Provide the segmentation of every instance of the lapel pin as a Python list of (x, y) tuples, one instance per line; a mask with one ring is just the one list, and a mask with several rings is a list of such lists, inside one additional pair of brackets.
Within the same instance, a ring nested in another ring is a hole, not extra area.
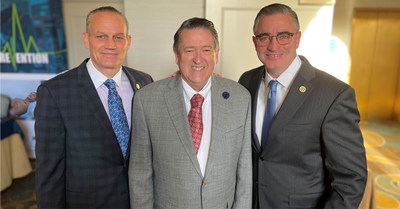
[(138, 84), (136, 84), (136, 88), (139, 89), (140, 89), (140, 85)]
[(228, 99), (230, 96), (229, 92), (223, 92), (222, 95), (224, 99)]
[(306, 92), (306, 87), (305, 86), (301, 86), (299, 89), (299, 91), (303, 93)]

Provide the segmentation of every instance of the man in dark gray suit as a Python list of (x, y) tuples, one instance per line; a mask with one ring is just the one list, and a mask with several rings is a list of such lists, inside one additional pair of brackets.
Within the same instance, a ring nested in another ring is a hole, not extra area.
[[(362, 137), (358, 124), (360, 119), (356, 103), (354, 90), (350, 86), (327, 74), (313, 67), (305, 57), (298, 56), (296, 52), (300, 42), (301, 33), (296, 13), (288, 6), (280, 4), (272, 4), (261, 9), (254, 22), (254, 35), (253, 40), (259, 59), (264, 65), (244, 73), (239, 80), (251, 93), (253, 103), (252, 114), (252, 148), (253, 170), (253, 208), (344, 208), (353, 209), (357, 208), (362, 198), (367, 178), (366, 160)], [(267, 116), (271, 112), (272, 121)]]
[[(37, 105), (35, 110), (36, 154), (36, 193), (38, 208), (130, 208), (128, 181), (128, 173), (130, 126), (131, 117), (135, 117), (135, 112), (131, 112), (133, 97), (138, 89), (153, 81), (151, 77), (145, 73), (122, 66), (123, 61), (130, 46), (131, 37), (128, 33), (128, 23), (123, 14), (111, 7), (101, 7), (89, 12), (86, 22), (86, 31), (83, 35), (84, 44), (90, 51), (90, 59), (86, 59), (81, 65), (55, 77), (39, 86), (37, 93)], [(110, 119), (121, 120), (124, 128), (117, 129), (119, 123), (110, 122)], [(118, 114), (112, 114), (115, 109), (115, 103), (119, 109)], [(107, 83), (114, 83), (109, 89)], [(124, 130), (122, 135), (118, 130)], [(109, 98), (114, 95), (114, 100)]]
[(202, 18), (191, 18), (183, 23), (176, 33), (174, 39), (174, 49), (176, 60), (180, 73), (174, 77), (158, 81), (147, 86), (139, 91), (135, 97), (133, 111), (137, 113), (133, 120), (131, 153), (132, 157), (129, 167), (129, 183), (131, 194), (131, 207), (139, 209), (162, 208), (187, 209), (218, 209), (235, 208), (242, 209), (251, 208), (251, 181), (250, 96), (248, 91), (236, 82), (212, 75), (215, 66), (218, 60), (218, 37), (212, 22)]

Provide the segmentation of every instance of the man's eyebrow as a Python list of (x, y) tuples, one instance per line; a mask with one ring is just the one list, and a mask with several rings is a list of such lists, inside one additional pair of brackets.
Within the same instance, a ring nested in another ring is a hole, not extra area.
[(286, 33), (293, 34), (291, 32), (287, 31), (280, 31), (282, 32), (278, 32), (277, 34), (281, 34)]
[[(255, 36), (256, 37), (267, 36), (265, 35), (270, 36), (272, 35), (269, 33), (262, 33)], [(286, 33), (293, 34), (291, 32), (287, 31), (281, 31), (277, 33), (277, 35)]]

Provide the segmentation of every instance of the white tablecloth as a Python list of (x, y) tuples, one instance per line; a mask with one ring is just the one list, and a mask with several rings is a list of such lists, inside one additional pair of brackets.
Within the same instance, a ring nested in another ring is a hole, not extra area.
[(29, 174), (32, 170), (32, 168), (27, 155), (23, 141), (19, 133), (15, 133), (5, 138), (0, 141), (1, 151), (1, 191), (11, 186), (13, 179), (23, 177)]

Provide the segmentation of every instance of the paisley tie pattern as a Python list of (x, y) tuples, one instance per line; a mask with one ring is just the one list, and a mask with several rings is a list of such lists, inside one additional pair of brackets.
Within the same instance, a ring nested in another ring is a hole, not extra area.
[(192, 136), (195, 149), (197, 155), (200, 145), (203, 131), (202, 114), (202, 104), (204, 100), (204, 97), (199, 94), (195, 94), (190, 100), (191, 104), (191, 109), (189, 112), (188, 117)]
[(122, 101), (120, 97), (117, 92), (114, 80), (110, 79), (107, 79), (104, 83), (107, 88), (109, 89), (108, 96), (108, 103), (109, 107), (110, 119), (112, 126), (117, 137), (117, 139), (119, 143), (124, 157), (126, 156), (130, 133), (129, 127), (126, 115), (123, 106)]

